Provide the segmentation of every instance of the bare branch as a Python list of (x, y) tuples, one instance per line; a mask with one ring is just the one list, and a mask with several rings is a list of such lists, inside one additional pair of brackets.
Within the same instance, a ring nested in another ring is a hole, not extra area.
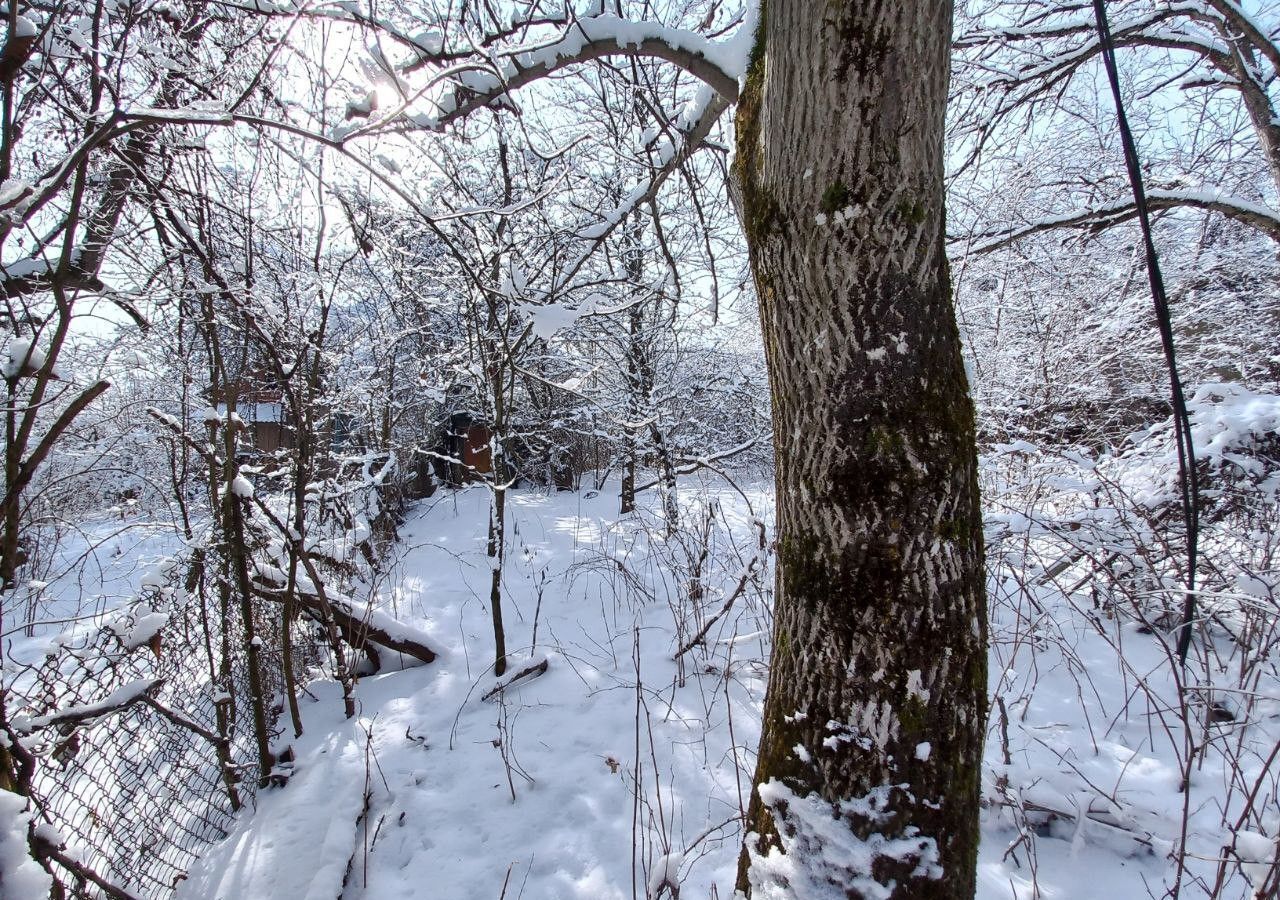
[[(965, 238), (954, 236), (950, 238), (953, 246), (968, 242), (963, 251), (969, 254), (984, 254), (1003, 248), (1035, 234), (1067, 228), (1074, 228), (1097, 232), (1132, 219), (1138, 214), (1132, 200), (1127, 199), (1088, 209), (1046, 218), (1010, 229), (1003, 229)], [(1189, 192), (1153, 190), (1148, 192), (1148, 206), (1154, 210), (1167, 210), (1179, 208), (1193, 208), (1216, 212), (1259, 231), (1280, 244), (1280, 215), (1266, 207), (1228, 196), (1216, 191)]]
[(94, 400), (110, 387), (110, 383), (104, 380), (96, 383), (84, 391), (64, 409), (26, 460), (21, 463), (17, 478), (9, 487), (0, 506), (0, 511), (7, 510), (11, 504), (17, 503), (22, 491), (30, 484), (37, 470), (51, 450), (53, 445), (70, 426), (76, 417)]
[[(754, 438), (739, 445), (708, 456), (682, 462), (675, 470), (677, 475), (690, 474), (702, 468), (710, 468), (715, 463), (743, 453), (752, 448), (756, 442)], [(655, 479), (635, 488), (636, 493), (651, 489), (661, 483), (661, 479)]]

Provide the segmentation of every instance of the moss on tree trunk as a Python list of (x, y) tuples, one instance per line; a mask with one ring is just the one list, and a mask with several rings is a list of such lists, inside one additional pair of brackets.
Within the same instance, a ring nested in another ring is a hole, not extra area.
[[(763, 13), (738, 113), (735, 185), (758, 291), (771, 379), (777, 461), (779, 549), (773, 661), (738, 888), (757, 896), (795, 896), (805, 884), (837, 886), (849, 897), (971, 898), (975, 880), (979, 781), (986, 698), (986, 621), (973, 414), (960, 353), (943, 242), (942, 128), (947, 86), (951, 6), (935, 0), (774, 2)], [(835, 847), (829, 834), (830, 820), (841, 822)]]

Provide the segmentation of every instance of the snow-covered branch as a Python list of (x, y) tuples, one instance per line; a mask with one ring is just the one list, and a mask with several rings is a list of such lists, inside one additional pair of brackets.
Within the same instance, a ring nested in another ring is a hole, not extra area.
[[(415, 126), (438, 131), (484, 107), (509, 102), (508, 94), (574, 65), (614, 56), (660, 59), (674, 64), (710, 86), (727, 105), (737, 101), (739, 80), (745, 72), (748, 53), (755, 30), (755, 7), (749, 6), (746, 16), (726, 41), (712, 41), (694, 31), (669, 27), (657, 21), (632, 21), (609, 13), (580, 17), (567, 26), (555, 39), (532, 48), (511, 50), (503, 55), (477, 53), (474, 58), (443, 73), (436, 80), (446, 82), (450, 89), (436, 102), (436, 114), (408, 114)], [(372, 130), (403, 113), (403, 106), (388, 117), (351, 133), (352, 137)]]
[[(712, 468), (716, 463), (744, 453), (752, 448), (757, 443), (755, 438), (733, 447), (691, 460), (679, 460), (675, 471), (676, 475), (687, 475), (704, 468)], [(659, 479), (655, 479), (635, 487), (637, 493), (654, 488), (663, 482)]]
[[(1033, 235), (1049, 231), (1072, 228), (1096, 232), (1130, 220), (1138, 215), (1133, 200), (1127, 198), (1087, 209), (1044, 218), (1015, 227), (996, 230), (968, 237), (951, 236), (952, 245), (971, 254), (983, 254), (1003, 248)], [(1261, 232), (1280, 244), (1280, 215), (1267, 207), (1230, 196), (1214, 188), (1196, 191), (1151, 190), (1147, 192), (1148, 206), (1154, 210), (1167, 210), (1179, 208), (1192, 208), (1216, 212)]]
[(158, 691), (165, 683), (163, 678), (136, 679), (120, 687), (98, 702), (67, 707), (61, 710), (37, 717), (15, 719), (12, 726), (20, 733), (29, 733), (50, 728), (64, 729), (92, 722), (103, 717), (123, 710), (137, 703), (143, 702), (146, 697)]

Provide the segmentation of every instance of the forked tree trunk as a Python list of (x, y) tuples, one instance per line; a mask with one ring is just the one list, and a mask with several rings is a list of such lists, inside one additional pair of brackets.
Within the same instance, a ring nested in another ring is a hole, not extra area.
[(943, 136), (952, 5), (942, 0), (769, 0), (737, 116), (736, 187), (760, 301), (771, 382), (776, 447), (779, 548), (773, 660), (739, 886), (753, 898), (828, 896), (832, 888), (850, 897), (962, 898), (974, 893), (981, 750), (986, 706), (986, 623), (973, 421), (944, 255)]

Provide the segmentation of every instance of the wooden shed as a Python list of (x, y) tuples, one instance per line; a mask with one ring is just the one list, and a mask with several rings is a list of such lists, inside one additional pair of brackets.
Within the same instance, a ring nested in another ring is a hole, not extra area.
[(242, 379), (230, 384), (221, 391), (214, 391), (211, 398), (218, 413), (225, 417), (228, 396), (234, 398), (236, 415), (245, 423), (250, 443), (255, 451), (262, 453), (271, 453), (281, 449), (291, 449), (296, 446), (296, 431), (289, 417), (281, 389), (261, 381)]
[(451, 414), (444, 426), (439, 454), (451, 460), (442, 464), (439, 474), (445, 482), (456, 486), (482, 479), (493, 472), (492, 431), (490, 427), (479, 421), (468, 411)]

